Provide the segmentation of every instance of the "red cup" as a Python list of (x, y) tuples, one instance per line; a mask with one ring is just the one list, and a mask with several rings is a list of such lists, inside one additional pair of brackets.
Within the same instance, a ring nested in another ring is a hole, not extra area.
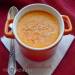
[[(24, 56), (25, 57), (26, 57), (31, 60), (38, 61), (43, 61), (49, 58), (51, 58), (51, 56), (55, 53), (56, 49), (55, 49), (60, 41), (64, 33), (70, 33), (72, 30), (72, 25), (70, 20), (68, 16), (64, 15), (61, 15), (57, 10), (50, 6), (45, 4), (35, 3), (37, 4), (31, 4), (27, 6), (26, 6), (20, 10), (16, 16), (15, 17), (13, 21), (13, 19), (9, 19), (6, 21), (5, 28), (5, 36), (9, 38), (15, 38), (17, 40), (17, 44), (18, 44), (21, 51)], [(52, 44), (44, 48), (34, 48), (29, 46), (25, 44), (18, 38), (16, 30), (17, 24), (22, 15), (30, 11), (32, 11), (33, 10), (40, 10), (45, 11), (49, 13), (52, 13), (57, 19), (59, 23), (60, 31), (60, 33), (56, 41)], [(9, 26), (12, 22), (13, 26), (12, 24), (12, 31), (9, 31)], [(67, 30), (64, 25), (64, 21), (65, 21), (68, 27)]]

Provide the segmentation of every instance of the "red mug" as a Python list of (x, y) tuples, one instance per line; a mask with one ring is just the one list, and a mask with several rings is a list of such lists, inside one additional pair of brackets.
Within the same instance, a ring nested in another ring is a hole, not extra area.
[[(15, 17), (13, 21), (13, 19), (9, 19), (6, 21), (5, 28), (5, 36), (9, 38), (15, 38), (17, 41), (18, 46), (19, 44), (19, 48), (24, 56), (25, 57), (26, 57), (31, 60), (38, 61), (43, 61), (49, 58), (51, 58), (54, 53), (55, 53), (56, 49), (55, 49), (60, 41), (64, 33), (70, 33), (68, 32), (72, 31), (72, 25), (70, 20), (68, 16), (64, 15), (62, 15), (54, 8), (48, 5), (44, 4), (37, 3), (35, 4), (31, 4), (27, 6), (26, 6), (19, 11)], [(22, 15), (32, 10), (42, 10), (47, 12), (47, 11), (54, 15), (57, 19), (59, 23), (60, 31), (60, 33), (56, 41), (52, 44), (47, 47), (43, 48), (33, 48), (29, 46), (27, 46), (27, 45), (22, 43), (22, 41), (18, 38), (17, 34), (16, 29), (17, 24)], [(9, 26), (12, 22), (13, 26), (12, 24), (12, 31), (9, 31)], [(67, 24), (68, 28), (66, 29), (64, 25), (64, 20)]]

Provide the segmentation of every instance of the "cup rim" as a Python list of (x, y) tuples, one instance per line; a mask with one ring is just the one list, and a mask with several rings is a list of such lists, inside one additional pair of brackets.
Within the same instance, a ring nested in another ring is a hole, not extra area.
[[(38, 3), (33, 3), (35, 4), (31, 4), (24, 7), (18, 12), (14, 19), (12, 29), (15, 36), (15, 37), (20, 44), (25, 47), (31, 50), (39, 50), (37, 51), (41, 50), (45, 50), (51, 48), (52, 48), (59, 42), (63, 35), (64, 31), (64, 24), (61, 14), (54, 8), (53, 7), (46, 4)], [(50, 45), (46, 47), (40, 48), (35, 48), (28, 45), (22, 42), (18, 37), (16, 31), (15, 26), (17, 19), (18, 16), (22, 11), (31, 6), (36, 6), (34, 5), (38, 5), (41, 6), (39, 5), (45, 6), (52, 9), (53, 10), (59, 15), (61, 22), (61, 23), (63, 26), (62, 31), (59, 35), (56, 41)]]

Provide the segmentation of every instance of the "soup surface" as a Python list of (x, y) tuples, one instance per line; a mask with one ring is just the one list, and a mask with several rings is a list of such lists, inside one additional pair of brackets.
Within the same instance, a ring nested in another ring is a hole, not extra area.
[(37, 48), (42, 48), (46, 47), (50, 45), (56, 41), (59, 35), (59, 30), (60, 32), (59, 28), (59, 24), (56, 18), (56, 17), (49, 13), (44, 11), (40, 11), (39, 10), (35, 11), (31, 11), (23, 15), (20, 19), (17, 26), (17, 34), (20, 40), (25, 44), (32, 47)]

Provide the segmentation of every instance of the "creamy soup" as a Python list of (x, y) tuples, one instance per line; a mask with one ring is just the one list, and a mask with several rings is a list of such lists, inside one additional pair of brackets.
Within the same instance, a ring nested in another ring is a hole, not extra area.
[(59, 29), (59, 24), (56, 17), (49, 13), (44, 11), (40, 11), (38, 10), (36, 11), (31, 11), (27, 13), (24, 14), (20, 19), (17, 26), (17, 34), (20, 40), (25, 44), (32, 47), (37, 48), (42, 48), (46, 47), (50, 45), (56, 41), (59, 35), (60, 29), (59, 31), (60, 27)]

